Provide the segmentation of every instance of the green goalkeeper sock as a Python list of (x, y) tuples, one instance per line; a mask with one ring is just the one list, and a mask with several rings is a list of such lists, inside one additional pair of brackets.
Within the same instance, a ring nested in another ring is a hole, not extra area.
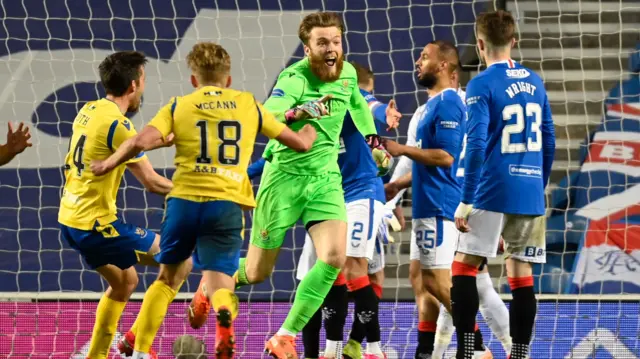
[(238, 270), (234, 276), (236, 281), (236, 288), (239, 288), (245, 285), (249, 285), (250, 284), (247, 278), (245, 265), (246, 261), (246, 258), (241, 258), (240, 257)]
[(315, 264), (306, 275), (296, 290), (296, 294), (293, 305), (286, 318), (279, 333), (284, 332), (290, 335), (294, 335), (300, 332), (322, 304), (325, 298), (338, 276), (340, 269), (332, 266), (318, 259)]

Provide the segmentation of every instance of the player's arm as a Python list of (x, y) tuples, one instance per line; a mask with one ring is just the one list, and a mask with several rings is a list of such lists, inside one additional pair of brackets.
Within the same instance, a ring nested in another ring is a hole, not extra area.
[(20, 123), (17, 130), (14, 132), (11, 122), (8, 122), (7, 143), (3, 145), (0, 145), (0, 167), (8, 163), (18, 154), (24, 151), (27, 147), (31, 147), (33, 145), (30, 141), (31, 136), (29, 127), (24, 125), (24, 123)]
[(434, 131), (435, 145), (439, 148), (427, 149), (400, 145), (392, 141), (387, 141), (392, 143), (384, 143), (391, 154), (404, 155), (412, 160), (425, 165), (448, 168), (453, 165), (455, 157), (461, 150), (460, 146), (462, 134), (462, 122), (464, 119), (464, 114), (463, 109), (449, 102), (442, 102), (436, 107)]
[(484, 156), (486, 149), (486, 145), (488, 130), (488, 126), (490, 121), (488, 99), (489, 90), (484, 88), (483, 84), (477, 81), (471, 81), (467, 89), (467, 122), (468, 126), (467, 131), (467, 140), (465, 158), (465, 172), (462, 190), (461, 202), (472, 206), (480, 176), (481, 168), (484, 162)]
[(374, 95), (363, 90), (361, 90), (364, 97), (373, 116), (374, 120), (384, 124), (388, 125), (388, 129), (392, 128), (396, 128), (398, 126), (401, 115), (396, 106), (395, 100), (392, 100), (387, 104), (380, 102)]
[(149, 160), (145, 157), (140, 161), (132, 162), (127, 164), (127, 167), (143, 186), (150, 192), (162, 195), (165, 195), (169, 193), (173, 187), (172, 181), (163, 176), (159, 175), (153, 168)]
[(542, 136), (543, 176), (543, 185), (546, 189), (550, 175), (555, 154), (555, 130), (550, 105), (547, 97), (545, 95), (545, 102), (543, 110), (543, 115), (541, 127)]
[(256, 101), (256, 106), (259, 118), (259, 123), (260, 133), (261, 133), (270, 138), (274, 139), (297, 152), (306, 152), (310, 150), (317, 136), (315, 128), (310, 124), (305, 125), (299, 132), (295, 132), (277, 120), (273, 115), (257, 102)]
[(281, 74), (270, 96), (264, 104), (264, 107), (280, 122), (286, 122), (285, 113), (295, 107), (302, 95), (306, 81), (301, 77), (295, 74)]
[(377, 134), (377, 130), (371, 112), (365, 99), (362, 95), (357, 87), (355, 87), (350, 98), (350, 102), (348, 110), (357, 129), (365, 138), (370, 147), (373, 148), (378, 147), (381, 143), (380, 137)]
[[(92, 161), (91, 168), (94, 174), (99, 175), (105, 174), (120, 165), (135, 158), (138, 158), (144, 155), (143, 151), (157, 148), (159, 143), (168, 143), (168, 137), (171, 133), (173, 129), (173, 110), (175, 109), (176, 99), (174, 98), (158, 112), (148, 125), (144, 127), (140, 133), (136, 134), (132, 127), (125, 132), (120, 125), (116, 126), (113, 137), (111, 148), (115, 152), (104, 161)], [(154, 178), (151, 174), (148, 178)]]
[(248, 167), (247, 172), (249, 179), (252, 179), (256, 177), (261, 175), (263, 172), (266, 161), (266, 159), (264, 158), (260, 158), (259, 160), (254, 162)]

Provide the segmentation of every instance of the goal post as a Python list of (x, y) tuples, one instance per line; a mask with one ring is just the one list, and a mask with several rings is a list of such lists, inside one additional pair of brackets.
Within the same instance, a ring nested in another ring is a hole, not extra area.
[[(130, 118), (138, 130), (172, 97), (192, 91), (185, 56), (197, 41), (217, 41), (231, 53), (233, 88), (251, 91), (260, 102), (267, 99), (281, 69), (304, 56), (297, 34), (300, 21), (307, 13), (322, 10), (341, 12), (345, 23), (344, 47), (346, 58), (370, 67), (375, 74), (375, 94), (381, 101), (396, 100), (403, 117), (399, 131), (381, 134), (405, 140), (409, 118), (428, 96), (415, 82), (415, 60), (426, 43), (439, 38), (456, 43), (464, 63), (463, 86), (482, 68), (477, 61), (473, 21), (478, 14), (497, 5), (515, 14), (519, 40), (512, 57), (543, 77), (551, 103), (557, 137), (556, 157), (548, 193), (548, 264), (534, 268), (539, 307), (533, 345), (534, 357), (563, 358), (640, 358), (640, 345), (637, 333), (640, 322), (639, 236), (637, 223), (640, 176), (640, 88), (627, 85), (640, 71), (640, 6), (637, 1), (473, 0), (384, 0), (350, 1), (318, 0), (203, 1), (135, 0), (40, 2), (17, 0), (0, 4), (0, 33), (4, 46), (0, 46), (0, 122), (25, 121), (32, 129), (34, 146), (0, 169), (0, 349), (0, 358), (84, 358), (98, 301), (107, 286), (60, 237), (57, 218), (63, 175), (62, 168), (76, 111), (86, 102), (105, 95), (98, 78), (97, 64), (115, 50), (140, 50), (148, 56), (146, 88), (141, 111)], [(287, 236), (272, 277), (261, 284), (240, 289), (241, 311), (236, 327), (240, 358), (260, 358), (263, 343), (279, 328), (296, 293), (295, 269), (305, 238), (304, 228), (299, 224)], [(418, 319), (408, 275), (410, 229), (392, 234), (397, 242), (387, 245), (384, 293), (380, 311), (383, 347), (389, 359), (411, 357), (415, 349)], [(212, 323), (197, 331), (190, 329), (184, 312), (201, 276), (194, 272), (180, 290), (154, 345), (163, 359), (169, 357), (173, 340), (184, 333), (201, 337), (212, 349), (215, 329)], [(146, 192), (131, 174), (126, 174), (117, 202), (124, 220), (158, 232), (163, 214), (163, 198)], [(145, 289), (155, 280), (157, 269), (139, 266), (140, 283), (124, 313), (118, 335), (127, 331), (135, 318)], [(153, 166), (168, 177), (173, 173), (173, 149), (163, 149), (148, 153)], [(503, 262), (498, 259), (489, 266), (496, 288), (506, 302), (510, 301)], [(491, 334), (481, 316), (477, 316), (486, 342), (498, 359), (504, 356), (500, 343)], [(252, 214), (247, 213), (244, 249), (248, 244)], [(261, 154), (267, 139), (260, 136), (253, 160)], [(410, 224), (410, 196), (402, 202)], [(350, 311), (345, 335), (353, 317)], [(0, 143), (6, 143), (3, 130)]]

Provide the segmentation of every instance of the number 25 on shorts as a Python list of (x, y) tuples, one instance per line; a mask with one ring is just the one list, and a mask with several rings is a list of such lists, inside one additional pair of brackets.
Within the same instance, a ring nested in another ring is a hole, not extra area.
[(421, 231), (416, 231), (415, 236), (416, 234), (416, 243), (422, 252), (426, 254), (432, 249), (441, 246), (443, 240), (441, 235), (440, 238), (436, 238), (436, 232), (432, 230), (423, 230)]

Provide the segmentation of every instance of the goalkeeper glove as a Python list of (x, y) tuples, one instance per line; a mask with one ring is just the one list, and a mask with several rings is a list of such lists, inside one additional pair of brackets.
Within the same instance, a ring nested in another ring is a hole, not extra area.
[(314, 101), (309, 101), (290, 110), (285, 113), (285, 117), (288, 122), (292, 122), (297, 120), (306, 119), (301, 117), (300, 112), (302, 112), (310, 118), (320, 119), (321, 117), (329, 114), (327, 107), (322, 101), (318, 100)]

